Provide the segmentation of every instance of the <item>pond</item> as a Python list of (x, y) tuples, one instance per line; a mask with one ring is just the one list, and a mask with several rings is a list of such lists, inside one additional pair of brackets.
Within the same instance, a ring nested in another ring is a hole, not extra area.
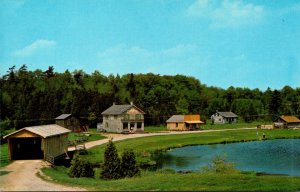
[(300, 176), (300, 139), (281, 139), (275, 140), (258, 141), (238, 143), (190, 146), (172, 149), (159, 155), (158, 157), (162, 167), (163, 168), (173, 169), (177, 171), (199, 171), (203, 167), (209, 165), (216, 156), (226, 157), (225, 158), (227, 162), (233, 162), (236, 168), (243, 171), (252, 171), (271, 174), (285, 174), (293, 176)]

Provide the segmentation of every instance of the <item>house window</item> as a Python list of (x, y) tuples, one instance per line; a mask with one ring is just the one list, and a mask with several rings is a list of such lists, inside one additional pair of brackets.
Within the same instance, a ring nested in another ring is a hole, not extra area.
[(123, 129), (128, 129), (128, 123), (123, 123)]
[(139, 122), (137, 124), (137, 129), (141, 129), (142, 128), (142, 124), (143, 123)]
[(108, 122), (105, 123), (105, 128), (108, 128)]
[(118, 116), (116, 115), (114, 115), (114, 119), (116, 120)]
[(136, 118), (134, 119), (139, 120), (141, 119), (140, 114), (136, 114)]
[(178, 123), (176, 123), (176, 127), (178, 127)]

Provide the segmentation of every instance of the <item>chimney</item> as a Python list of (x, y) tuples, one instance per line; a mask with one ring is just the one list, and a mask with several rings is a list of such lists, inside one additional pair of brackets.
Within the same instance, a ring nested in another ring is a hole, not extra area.
[(132, 102), (131, 100), (130, 105), (133, 105), (133, 101)]

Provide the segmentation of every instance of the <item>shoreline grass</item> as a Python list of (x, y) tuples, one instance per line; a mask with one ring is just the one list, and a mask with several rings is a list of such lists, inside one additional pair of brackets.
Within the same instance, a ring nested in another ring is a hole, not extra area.
[(187, 191), (191, 190), (204, 191), (247, 191), (272, 191), (276, 190), (285, 191), (294, 191), (300, 189), (300, 177), (276, 176), (258, 176), (254, 173), (245, 173), (247, 174), (239, 173), (226, 174), (206, 173), (199, 173), (197, 172), (185, 174), (166, 171), (167, 172), (162, 171), (154, 172), (143, 171), (140, 177), (128, 178), (117, 180), (113, 180), (109, 181), (98, 178), (70, 178), (67, 174), (67, 168), (63, 167), (56, 167), (52, 168), (43, 168), (42, 170), (45, 175), (51, 177), (53, 181), (58, 183), (81, 187), (84, 187), (90, 190), (114, 191), (121, 190), (129, 191), (133, 190), (136, 191), (163, 190), (174, 191), (183, 190)]

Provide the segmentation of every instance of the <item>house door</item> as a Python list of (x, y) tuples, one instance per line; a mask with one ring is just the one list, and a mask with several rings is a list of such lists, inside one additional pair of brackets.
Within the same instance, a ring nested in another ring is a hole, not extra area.
[(133, 131), (135, 126), (135, 123), (130, 123), (130, 130)]

